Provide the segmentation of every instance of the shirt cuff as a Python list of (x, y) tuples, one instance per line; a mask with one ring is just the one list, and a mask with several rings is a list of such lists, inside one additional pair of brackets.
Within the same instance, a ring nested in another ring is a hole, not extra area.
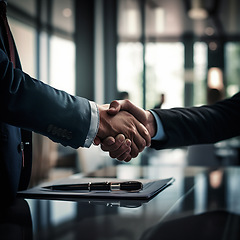
[(165, 131), (164, 131), (162, 123), (160, 118), (154, 111), (150, 110), (149, 110), (153, 115), (156, 121), (157, 126), (157, 130), (155, 136), (151, 138), (153, 139), (151, 140), (155, 140), (159, 141), (164, 139), (166, 135), (165, 136)]
[(99, 113), (98, 108), (95, 102), (89, 101), (91, 109), (91, 118), (89, 130), (85, 141), (84, 146), (85, 147), (89, 148), (93, 142), (97, 134), (97, 133), (99, 126)]

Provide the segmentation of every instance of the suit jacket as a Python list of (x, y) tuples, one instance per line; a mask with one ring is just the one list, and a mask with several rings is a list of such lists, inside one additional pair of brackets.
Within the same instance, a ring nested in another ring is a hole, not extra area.
[[(30, 177), (31, 167), (32, 148), (31, 131), (34, 131), (48, 137), (56, 142), (76, 148), (84, 145), (90, 125), (91, 117), (91, 108), (88, 100), (78, 97), (72, 96), (63, 91), (57, 90), (37, 80), (32, 78), (21, 70), (21, 66), (15, 46), (16, 64), (16, 69), (13, 68), (13, 64), (9, 61), (7, 48), (3, 36), (2, 28), (0, 23), (0, 189), (5, 192), (5, 201), (13, 200), (18, 189), (23, 189), (27, 188)], [(24, 167), (23, 167), (21, 146), (24, 146)]]
[(213, 105), (207, 105), (199, 107), (164, 109), (152, 109), (157, 113), (161, 120), (167, 137), (162, 141), (152, 141), (152, 147), (156, 149), (174, 148), (183, 146), (187, 146), (197, 144), (212, 143), (240, 135), (240, 92), (232, 97), (219, 102)]

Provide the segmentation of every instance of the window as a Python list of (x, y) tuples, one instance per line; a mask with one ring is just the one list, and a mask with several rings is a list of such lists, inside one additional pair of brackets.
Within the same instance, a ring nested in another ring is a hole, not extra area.
[(231, 96), (240, 90), (240, 64), (239, 66), (240, 58), (240, 43), (230, 42), (226, 44), (225, 50), (225, 54), (226, 80), (226, 94), (229, 96)]
[[(183, 106), (184, 80), (183, 81), (184, 61), (184, 47), (182, 43), (147, 43), (146, 48), (146, 56), (145, 60), (146, 64), (146, 109), (153, 108), (158, 103), (160, 94), (164, 93), (166, 101), (163, 106), (167, 108), (177, 106)], [(138, 42), (134, 43), (128, 42), (130, 43), (118, 43), (117, 54), (118, 91), (127, 91), (132, 101), (139, 106), (142, 106), (143, 92), (142, 78), (143, 70), (142, 52), (143, 50), (142, 44)]]
[[(163, 107), (183, 106), (184, 102), (184, 45), (176, 39), (168, 42), (167, 38), (163, 41), (160, 37), (163, 33), (172, 35), (172, 32), (168, 32), (164, 27), (164, 22), (166, 18), (164, 10), (161, 6), (160, 1), (156, 1), (157, 7), (152, 8), (150, 1), (146, 1), (146, 6), (141, 6), (141, 1), (131, 0), (120, 0), (118, 8), (118, 28), (117, 30), (119, 42), (117, 48), (117, 83), (118, 91), (128, 91), (130, 100), (139, 106), (147, 109), (152, 108), (159, 102), (159, 95), (164, 94), (166, 100)], [(143, 24), (143, 7), (146, 15), (145, 22)]]
[(56, 36), (52, 36), (50, 40), (50, 82), (49, 84), (58, 89), (63, 90), (73, 95), (75, 94), (75, 46), (73, 42), (72, 41), (63, 39)]
[(193, 78), (194, 82), (194, 100), (193, 98), (194, 105), (201, 105), (206, 103), (206, 87), (207, 67), (207, 44), (203, 42), (196, 42), (194, 45), (194, 74)]
[(142, 56), (142, 44), (138, 42), (134, 43), (128, 42), (130, 43), (119, 43), (117, 49), (117, 75), (118, 83), (117, 81), (118, 91), (127, 91), (129, 94), (130, 99), (136, 104), (139, 106), (142, 106), (142, 73), (143, 69)]
[[(9, 0), (9, 21), (19, 53), (22, 64), (23, 70), (31, 76), (36, 78), (57, 88), (65, 91), (71, 94), (75, 94), (75, 53), (74, 34), (75, 28), (74, 21), (73, 0), (67, 0), (50, 1), (44, 0), (26, 0), (22, 1), (14, 0)], [(40, 11), (36, 11), (37, 7), (40, 7)]]
[(177, 42), (175, 43), (148, 43), (146, 46), (146, 109), (152, 108), (158, 103), (160, 98), (159, 96), (163, 93), (165, 96), (165, 101), (161, 107), (167, 108), (179, 106), (183, 106), (184, 82), (183, 76), (184, 70), (184, 47), (182, 43)]
[(8, 18), (12, 33), (13, 34), (20, 58), (22, 66), (23, 71), (27, 73), (33, 77), (36, 77), (36, 40), (35, 42), (36, 37), (36, 33), (35, 29), (27, 25), (15, 20), (12, 18)]

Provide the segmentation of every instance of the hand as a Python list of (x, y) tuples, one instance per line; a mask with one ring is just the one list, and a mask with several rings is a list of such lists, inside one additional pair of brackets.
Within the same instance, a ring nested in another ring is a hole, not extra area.
[(118, 112), (122, 110), (126, 111), (130, 113), (140, 122), (146, 127), (149, 132), (151, 137), (153, 137), (156, 133), (156, 124), (155, 119), (151, 113), (150, 111), (144, 110), (142, 108), (138, 107), (135, 105), (129, 100), (114, 100), (116, 101), (112, 101), (109, 107), (108, 112), (110, 115), (114, 115), (118, 113)]
[(107, 138), (102, 141), (106, 144), (106, 148), (104, 144), (101, 144), (101, 148), (104, 152), (105, 151), (109, 152), (110, 157), (115, 158), (121, 161), (129, 162), (131, 159), (132, 158), (130, 154), (131, 150), (131, 142), (129, 139), (125, 139), (125, 136), (122, 134), (120, 134), (115, 137), (117, 138), (109, 137)]
[[(137, 119), (145, 125), (149, 132), (152, 138), (155, 135), (156, 131), (156, 124), (155, 120), (153, 116), (150, 111), (145, 111), (131, 103), (129, 100), (121, 100), (119, 101), (113, 101), (110, 105), (108, 112), (109, 114), (113, 115), (117, 114), (120, 110), (125, 110), (129, 112), (134, 115)], [(133, 156), (131, 156), (131, 153), (127, 154), (126, 142), (119, 143), (119, 142), (112, 138), (108, 138), (102, 141), (101, 148), (105, 151), (109, 151), (110, 156), (114, 155), (118, 160), (130, 161)], [(125, 155), (120, 155), (123, 151), (125, 151)], [(116, 157), (119, 155), (121, 156), (120, 157)]]
[[(150, 145), (151, 138), (147, 130), (142, 123), (141, 123), (133, 116), (129, 113), (125, 111), (116, 112), (116, 113), (112, 115), (108, 114), (108, 105), (101, 105), (103, 106), (98, 106), (100, 118), (99, 128), (97, 136), (101, 141), (106, 138), (110, 136), (115, 137), (121, 132), (125, 137), (131, 141), (131, 151), (130, 153), (131, 157), (136, 157), (145, 147)], [(118, 156), (118, 157), (122, 156), (123, 152), (119, 152), (123, 147), (118, 148), (118, 153), (114, 152), (116, 146), (114, 146), (114, 151), (112, 145), (111, 149), (109, 144), (108, 146), (111, 151), (111, 155)], [(124, 160), (126, 158), (120, 157)]]
[(110, 157), (115, 158), (121, 161), (129, 162), (131, 159), (132, 158), (130, 154), (131, 150), (131, 140), (129, 139), (125, 139), (125, 136), (122, 134), (118, 134), (115, 138), (110, 136), (111, 137), (108, 137), (101, 142), (101, 141), (97, 136), (94, 140), (94, 144), (97, 145), (101, 144), (101, 149), (106, 152), (109, 152)]

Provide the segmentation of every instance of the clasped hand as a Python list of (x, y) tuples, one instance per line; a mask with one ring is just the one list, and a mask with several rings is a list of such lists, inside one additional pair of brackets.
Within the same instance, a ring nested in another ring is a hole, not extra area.
[(146, 111), (138, 107), (133, 104), (128, 100), (122, 100), (118, 101), (114, 100), (110, 105), (104, 105), (98, 106), (99, 110), (100, 119), (99, 128), (97, 135), (94, 142), (97, 145), (101, 144), (101, 149), (104, 151), (108, 151), (110, 156), (119, 160), (127, 162), (136, 157), (146, 146), (150, 146), (151, 141), (151, 137), (155, 135), (156, 127), (155, 119), (149, 111)]

